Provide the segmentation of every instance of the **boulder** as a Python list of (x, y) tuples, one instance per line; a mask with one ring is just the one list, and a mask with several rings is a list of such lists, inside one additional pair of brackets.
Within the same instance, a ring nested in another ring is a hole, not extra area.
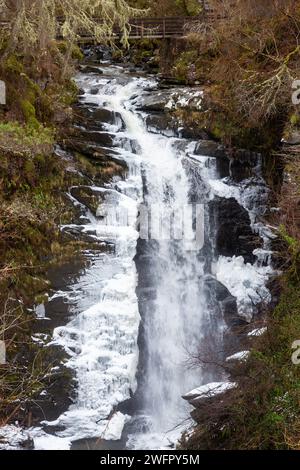
[(172, 90), (159, 90), (157, 91), (152, 91), (151, 94), (146, 94), (142, 96), (137, 97), (136, 102), (136, 108), (139, 110), (149, 112), (164, 112), (167, 105), (170, 99), (172, 94)]
[(71, 188), (70, 192), (73, 197), (82, 204), (90, 210), (94, 216), (96, 216), (99, 206), (103, 201), (103, 197), (101, 193), (93, 191), (92, 187), (86, 186), (77, 186), (72, 188)]
[(92, 64), (99, 64), (100, 61), (105, 60), (110, 60), (111, 58), (111, 49), (109, 46), (97, 45), (92, 45), (94, 46), (84, 47), (83, 52), (85, 57), (85, 61), (87, 65)]
[(89, 92), (89, 93), (93, 95), (97, 95), (99, 93), (100, 89), (99, 87), (95, 86), (91, 88)]
[[(204, 280), (204, 291), (208, 302), (211, 306), (214, 301), (218, 302), (221, 308), (221, 313), (226, 324), (230, 329), (237, 327), (245, 326), (247, 324), (244, 319), (239, 316), (238, 311), (237, 304), (237, 300), (229, 291), (226, 286), (225, 286), (214, 277), (210, 275), (207, 275)], [(230, 343), (235, 342), (235, 340), (230, 334)], [(226, 349), (232, 348), (232, 344), (226, 344)], [(221, 322), (219, 318), (218, 323)], [(227, 339), (225, 343), (228, 343)]]
[(103, 108), (96, 108), (84, 106), (81, 105), (77, 107), (78, 112), (76, 118), (77, 123), (84, 126), (89, 128), (91, 130), (99, 130), (97, 131), (105, 130), (107, 124), (116, 126), (116, 130), (120, 131), (125, 129), (125, 124), (120, 114), (116, 112)]
[(199, 140), (196, 145), (194, 152), (197, 155), (214, 157), (217, 158), (217, 157), (226, 158), (223, 146), (216, 142), (211, 140)]
[(208, 132), (204, 129), (198, 127), (184, 126), (186, 127), (181, 127), (179, 130), (178, 136), (181, 138), (186, 139), (190, 139), (194, 140), (201, 139), (205, 140), (209, 138), (209, 136)]
[(233, 382), (213, 382), (201, 386), (195, 389), (184, 395), (182, 398), (187, 401), (192, 405), (196, 407), (203, 404), (208, 400), (210, 401), (216, 397), (218, 398), (227, 392), (237, 387), (237, 384)]
[(210, 275), (206, 275), (204, 282), (205, 286), (210, 292), (214, 293), (215, 298), (218, 302), (222, 302), (229, 298), (230, 297), (232, 297), (229, 291), (226, 286), (225, 286), (217, 280), (217, 279)]
[(107, 132), (99, 131), (100, 132), (95, 131), (91, 131), (80, 129), (78, 129), (77, 132), (76, 138), (82, 140), (82, 141), (91, 143), (96, 144), (102, 147), (112, 147), (113, 145), (114, 139), (114, 135)]
[(147, 131), (164, 135), (168, 137), (176, 137), (184, 139), (190, 139), (194, 140), (201, 139), (207, 139), (208, 135), (207, 131), (201, 128), (183, 127), (179, 119), (174, 115), (168, 112), (163, 113), (159, 113), (148, 115), (146, 118)]
[(203, 94), (202, 90), (186, 87), (179, 88), (164, 89), (152, 90), (151, 93), (137, 97), (136, 102), (137, 109), (150, 112), (164, 112), (173, 111), (177, 109), (185, 109), (189, 111), (193, 110), (198, 111), (201, 109)]
[(148, 132), (156, 133), (164, 135), (168, 137), (179, 137), (179, 129), (180, 125), (178, 121), (175, 117), (168, 113), (164, 114), (151, 114), (146, 117), (146, 124)]
[(99, 67), (92, 65), (86, 64), (88, 65), (80, 65), (80, 71), (83, 73), (90, 73), (103, 74), (103, 72)]

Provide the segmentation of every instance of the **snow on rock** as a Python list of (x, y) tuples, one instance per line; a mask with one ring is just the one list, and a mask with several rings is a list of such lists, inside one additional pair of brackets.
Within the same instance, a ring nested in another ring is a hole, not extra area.
[(29, 431), (30, 436), (33, 440), (34, 444), (34, 450), (69, 450), (71, 446), (71, 442), (70, 439), (64, 438), (59, 437), (54, 435), (48, 434), (40, 428), (34, 428)]
[[(128, 165), (128, 174), (121, 187), (122, 193), (113, 188), (92, 186), (87, 187), (101, 202), (97, 216), (84, 205), (78, 192), (71, 188), (70, 193), (72, 202), (77, 206), (83, 205), (84, 220), (83, 224), (62, 228), (80, 229), (81, 233), (90, 234), (95, 240), (112, 243), (114, 247), (113, 253), (96, 255), (90, 265), (72, 286), (72, 295), (66, 301), (74, 306), (68, 324), (55, 328), (51, 344), (62, 346), (69, 356), (66, 365), (76, 373), (76, 398), (69, 408), (55, 420), (41, 423), (52, 427), (53, 431), (61, 440), (57, 441), (57, 445), (67, 446), (69, 442), (86, 438), (97, 438), (105, 436), (110, 439), (119, 439), (126, 417), (121, 414), (111, 415), (118, 404), (130, 398), (137, 386), (136, 375), (139, 352), (137, 343), (140, 321), (136, 291), (137, 281), (137, 272), (135, 262), (136, 248), (139, 235), (136, 226), (138, 207), (142, 193), (142, 180), (140, 168), (140, 157), (128, 157), (129, 151), (120, 149), (122, 156)], [(113, 81), (108, 87), (104, 86), (98, 94), (94, 96), (96, 104), (101, 105), (106, 103), (111, 113), (122, 114), (128, 128), (136, 127), (136, 119), (140, 124), (140, 119), (125, 109), (124, 102), (130, 99), (140, 86), (140, 82), (134, 80), (125, 86)], [(79, 85), (86, 90), (94, 86), (93, 78)], [(38, 445), (44, 445), (45, 435), (38, 439)], [(135, 140), (135, 134), (129, 136), (131, 140)], [(47, 438), (51, 447), (53, 442)]]
[(203, 91), (199, 90), (198, 91), (185, 89), (174, 93), (171, 96), (165, 107), (170, 110), (175, 110), (179, 108), (188, 108), (186, 107), (197, 109), (201, 109), (202, 102), (203, 98)]
[(20, 450), (26, 448), (32, 448), (33, 444), (29, 432), (16, 425), (7, 425), (0, 428), (0, 450)]
[(231, 257), (220, 256), (214, 267), (216, 279), (224, 285), (225, 285), (231, 294), (237, 299), (238, 311), (239, 315), (247, 321), (249, 322), (252, 320), (255, 310), (255, 306), (263, 302), (269, 303), (271, 300), (271, 296), (270, 292), (266, 286), (269, 276), (272, 272), (272, 266), (262, 266), (252, 265), (249, 263), (245, 263), (243, 256), (229, 258)]
[(183, 396), (183, 398), (193, 404), (200, 401), (220, 395), (231, 389), (236, 388), (236, 383), (232, 382), (212, 382), (201, 386), (189, 392)]
[(267, 327), (262, 327), (264, 328), (258, 328), (251, 331), (247, 334), (247, 336), (252, 337), (257, 337), (262, 335), (267, 331)]
[(239, 186), (233, 186), (229, 184), (227, 184), (224, 180), (210, 179), (209, 184), (214, 195), (228, 199), (233, 198), (235, 198), (239, 203), (240, 199), (240, 190)]
[(29, 428), (25, 430), (17, 425), (7, 425), (3, 427), (0, 427), (0, 450), (22, 450), (26, 449), (43, 450), (69, 450), (71, 446), (71, 443), (69, 439), (61, 438), (47, 433), (40, 428)]
[(130, 416), (122, 414), (121, 412), (116, 412), (113, 416), (109, 422), (103, 435), (103, 439), (108, 440), (117, 440), (121, 439), (122, 433), (124, 426), (126, 423), (130, 418)]
[(244, 361), (249, 357), (250, 353), (250, 351), (241, 351), (239, 352), (234, 354), (226, 358), (226, 362), (239, 361)]

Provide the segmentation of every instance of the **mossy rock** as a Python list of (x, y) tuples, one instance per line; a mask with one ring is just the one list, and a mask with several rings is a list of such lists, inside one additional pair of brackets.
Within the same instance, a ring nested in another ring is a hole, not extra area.
[[(71, 48), (72, 48), (71, 53), (71, 58), (74, 60), (80, 61), (83, 60), (84, 56), (80, 48), (76, 45), (72, 45)], [(60, 40), (62, 41), (57, 41), (56, 44), (58, 49), (61, 54), (66, 55), (68, 51), (69, 45), (66, 41)]]
[(34, 106), (29, 100), (25, 99), (22, 99), (20, 105), (21, 103), (21, 109), (23, 113), (26, 123), (33, 127), (33, 128), (37, 129), (40, 127), (40, 123), (38, 121), (36, 117), (36, 111)]
[(4, 69), (9, 72), (11, 73), (15, 73), (19, 74), (24, 73), (24, 66), (21, 59), (16, 56), (18, 55), (12, 54), (6, 60), (4, 65)]
[(95, 215), (97, 214), (97, 209), (98, 211), (99, 206), (103, 200), (103, 198), (100, 193), (95, 193), (92, 188), (88, 187), (80, 186), (82, 187), (76, 187), (71, 190), (73, 196), (79, 201), (83, 204)]

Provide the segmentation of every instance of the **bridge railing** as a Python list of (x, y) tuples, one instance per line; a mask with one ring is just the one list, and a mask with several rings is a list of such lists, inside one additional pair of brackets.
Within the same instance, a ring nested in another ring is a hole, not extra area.
[[(154, 17), (152, 18), (134, 18), (129, 20), (129, 31), (128, 35), (130, 39), (157, 38), (165, 38), (180, 37), (184, 36), (185, 30), (185, 25), (194, 21), (196, 21), (196, 18), (190, 17), (161, 17), (163, 18)], [(121, 30), (116, 26), (113, 31), (114, 36), (121, 35)], [(88, 37), (82, 32), (80, 33), (83, 40)], [(101, 18), (97, 21), (101, 24)]]
[(184, 34), (184, 26), (187, 21), (190, 21), (190, 18), (178, 17), (165, 17), (161, 18), (144, 18), (134, 19), (130, 21), (130, 28), (129, 37), (133, 38), (135, 37), (144, 38), (142, 37), (153, 38), (157, 37), (161, 38), (180, 37)]
[[(181, 37), (185, 35), (188, 30), (185, 25), (190, 25), (200, 20), (199, 17), (161, 17), (141, 18), (134, 18), (129, 20), (129, 32), (128, 36), (133, 39), (136, 38), (164, 38)], [(83, 42), (91, 40), (90, 34), (82, 30), (79, 33)], [(121, 30), (116, 26), (113, 30), (113, 35), (117, 37), (121, 35)], [(9, 27), (9, 23), (0, 19), (0, 27)], [(100, 18), (94, 18), (100, 24), (104, 21)], [(58, 23), (63, 23), (63, 18), (58, 17)], [(56, 36), (60, 39), (60, 33)]]

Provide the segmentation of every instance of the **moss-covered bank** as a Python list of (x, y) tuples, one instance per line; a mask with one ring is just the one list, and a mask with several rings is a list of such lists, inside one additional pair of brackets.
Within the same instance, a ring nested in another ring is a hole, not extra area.
[(8, 422), (24, 415), (25, 404), (34, 398), (43, 386), (49, 365), (49, 360), (44, 360), (44, 353), (32, 340), (32, 328), (35, 316), (32, 310), (33, 306), (46, 301), (50, 285), (46, 274), (49, 267), (65, 262), (81, 248), (79, 243), (62, 236), (59, 227), (61, 223), (72, 221), (72, 209), (64, 194), (70, 185), (80, 181), (77, 175), (67, 171), (66, 164), (54, 151), (55, 142), (61, 139), (72, 117), (71, 105), (77, 97), (77, 88), (71, 80), (61, 76), (61, 68), (63, 55), (56, 46), (50, 51), (42, 71), (40, 57), (29, 58), (17, 53), (7, 54), (5, 43), (1, 48), (0, 77), (6, 84), (7, 97), (6, 105), (0, 105), (0, 210), (1, 214), (0, 227), (0, 339), (6, 343), (7, 365), (0, 365), (0, 424)]

